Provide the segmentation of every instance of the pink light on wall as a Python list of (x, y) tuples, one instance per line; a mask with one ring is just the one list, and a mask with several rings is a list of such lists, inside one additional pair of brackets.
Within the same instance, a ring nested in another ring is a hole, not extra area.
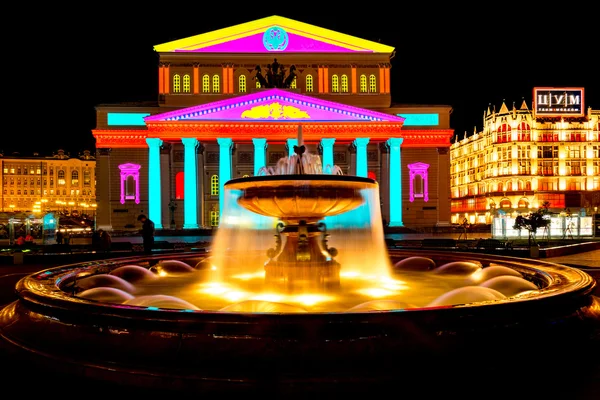
[[(409, 190), (409, 198), (410, 202), (413, 202), (415, 198), (424, 198), (424, 202), (428, 202), (429, 199), (428, 194), (428, 169), (430, 165), (425, 163), (418, 162), (416, 163), (408, 164), (410, 185)], [(419, 179), (420, 177), (421, 183), (421, 187), (416, 187), (415, 182), (415, 178)]]
[[(245, 53), (249, 52), (256, 53), (299, 52), (334, 52), (338, 53), (343, 52), (357, 52), (357, 50), (353, 50), (321, 41), (305, 37), (292, 33), (288, 33), (289, 43), (283, 51), (268, 50), (263, 43), (263, 32), (257, 34), (215, 45), (192, 50), (175, 50), (179, 52), (203, 52), (226, 53)], [(361, 52), (373, 52), (366, 49)]]
[(140, 165), (131, 163), (128, 163), (119, 165), (120, 173), (120, 203), (124, 205), (126, 200), (134, 200), (136, 204), (140, 204), (140, 194), (139, 175)]

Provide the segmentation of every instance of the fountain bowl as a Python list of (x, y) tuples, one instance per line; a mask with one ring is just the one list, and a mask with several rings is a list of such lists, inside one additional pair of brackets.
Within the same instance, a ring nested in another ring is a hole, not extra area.
[[(65, 377), (117, 383), (128, 387), (154, 389), (198, 390), (223, 386), (243, 388), (275, 381), (288, 386), (393, 381), (401, 384), (403, 372), (419, 370), (424, 373), (454, 368), (458, 360), (471, 359), (489, 366), (503, 359), (514, 363), (535, 362), (539, 355), (558, 343), (568, 344), (570, 353), (589, 342), (590, 329), (597, 329), (600, 312), (600, 303), (593, 293), (595, 279), (577, 269), (541, 261), (491, 255), (430, 251), (426, 256), (446, 262), (472, 260), (484, 265), (497, 264), (514, 269), (541, 288), (537, 293), (513, 299), (448, 306), (361, 312), (284, 313), (201, 311), (113, 304), (73, 297), (68, 288), (78, 279), (109, 272), (122, 266), (134, 264), (149, 268), (161, 260), (175, 258), (193, 265), (210, 253), (195, 253), (139, 258), (120, 258), (76, 264), (44, 270), (21, 279), (16, 286), (17, 299), (0, 311), (0, 348), (11, 359), (26, 364), (29, 370), (36, 368), (61, 374)], [(390, 250), (391, 261), (422, 255), (419, 251)]]
[(243, 191), (237, 202), (246, 209), (263, 216), (274, 217), (286, 222), (304, 220), (308, 222), (321, 220), (326, 216), (338, 215), (353, 210), (365, 202), (361, 193), (362, 189), (377, 188), (377, 183), (373, 179), (354, 176), (317, 174), (313, 175), (299, 174), (291, 174), (289, 175), (276, 175), (260, 176), (232, 179), (225, 184), (225, 189)]

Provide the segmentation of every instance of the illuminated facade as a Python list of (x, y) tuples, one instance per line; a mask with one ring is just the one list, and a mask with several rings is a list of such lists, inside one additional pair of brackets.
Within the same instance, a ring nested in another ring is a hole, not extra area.
[(136, 218), (140, 212), (148, 213), (158, 229), (176, 228), (193, 229), (218, 226), (223, 203), (223, 186), (229, 179), (255, 175), (263, 167), (273, 166), (301, 140), (311, 154), (319, 154), (325, 171), (337, 165), (345, 174), (371, 177), (379, 181), (382, 215), (390, 227), (412, 227), (450, 224), (449, 148), (453, 131), (449, 126), (451, 106), (391, 104), (391, 60), (396, 56), (394, 48), (278, 16), (273, 16), (227, 28), (155, 46), (158, 56), (158, 97), (156, 102), (97, 105), (97, 127), (92, 131), (96, 141), (98, 168), (98, 227), (104, 229), (140, 228)]
[[(498, 111), (488, 109), (483, 116), (483, 130), (452, 144), (450, 152), (451, 162), (452, 222), (459, 223), (466, 217), (471, 223), (491, 223), (494, 216), (514, 216), (536, 210), (548, 201), (551, 213), (559, 213), (567, 209), (579, 216), (591, 215), (595, 207), (600, 207), (600, 111), (585, 107), (583, 100), (583, 89), (559, 88), (535, 88), (531, 110), (524, 100), (520, 107), (509, 109), (504, 102)], [(547, 98), (562, 100), (562, 106), (569, 97), (575, 104), (563, 108), (547, 104)]]
[(81, 213), (92, 214), (96, 206), (96, 159), (88, 150), (77, 158), (72, 158), (60, 149), (54, 156), (46, 157), (35, 155), (30, 157), (20, 156), (0, 156), (0, 163), (2, 171), (2, 186), (0, 192), (2, 196), (2, 212), (24, 212), (41, 213), (52, 210), (62, 211), (67, 209), (70, 213), (75, 210)]

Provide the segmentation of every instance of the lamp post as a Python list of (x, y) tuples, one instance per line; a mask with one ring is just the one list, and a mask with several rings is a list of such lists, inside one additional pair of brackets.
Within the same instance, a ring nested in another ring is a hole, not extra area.
[(596, 237), (596, 231), (597, 229), (596, 224), (597, 222), (596, 215), (598, 211), (598, 207), (596, 206), (594, 206), (593, 224), (592, 225), (593, 232), (593, 237)]

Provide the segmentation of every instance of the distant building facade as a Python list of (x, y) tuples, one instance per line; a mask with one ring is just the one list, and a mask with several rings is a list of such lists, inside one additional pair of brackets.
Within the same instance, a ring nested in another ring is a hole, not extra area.
[(54, 156), (41, 156), (36, 154), (32, 156), (8, 155), (0, 155), (0, 167), (2, 171), (1, 187), (0, 191), (2, 212), (10, 212), (43, 213), (51, 210), (72, 212), (76, 210), (80, 213), (93, 213), (96, 206), (96, 158), (87, 150), (78, 157), (71, 157), (60, 149)]
[(283, 157), (290, 155), (300, 138), (310, 153), (321, 155), (323, 170), (337, 165), (345, 174), (371, 177), (379, 183), (382, 218), (389, 226), (406, 227), (445, 225), (450, 221), (449, 150), (453, 133), (449, 123), (451, 107), (444, 105), (392, 105), (391, 83), (391, 61), (396, 55), (395, 48), (278, 16), (274, 16), (155, 46), (158, 57), (158, 101), (97, 105), (97, 126), (92, 132), (96, 140), (98, 171), (98, 229), (139, 229), (138, 214), (147, 213), (159, 229), (194, 229), (218, 226), (223, 205), (223, 186), (229, 179), (257, 175), (262, 167), (274, 166)]
[(600, 205), (600, 111), (584, 106), (584, 88), (534, 88), (534, 98), (530, 109), (524, 100), (519, 108), (508, 108), (504, 102), (498, 111), (488, 109), (483, 115), (483, 130), (453, 143), (450, 151), (451, 163), (452, 223), (459, 223), (466, 218), (472, 223), (491, 223), (493, 217), (500, 213), (514, 216), (536, 210), (547, 202), (551, 213), (559, 213), (565, 210), (582, 215), (591, 215)]

